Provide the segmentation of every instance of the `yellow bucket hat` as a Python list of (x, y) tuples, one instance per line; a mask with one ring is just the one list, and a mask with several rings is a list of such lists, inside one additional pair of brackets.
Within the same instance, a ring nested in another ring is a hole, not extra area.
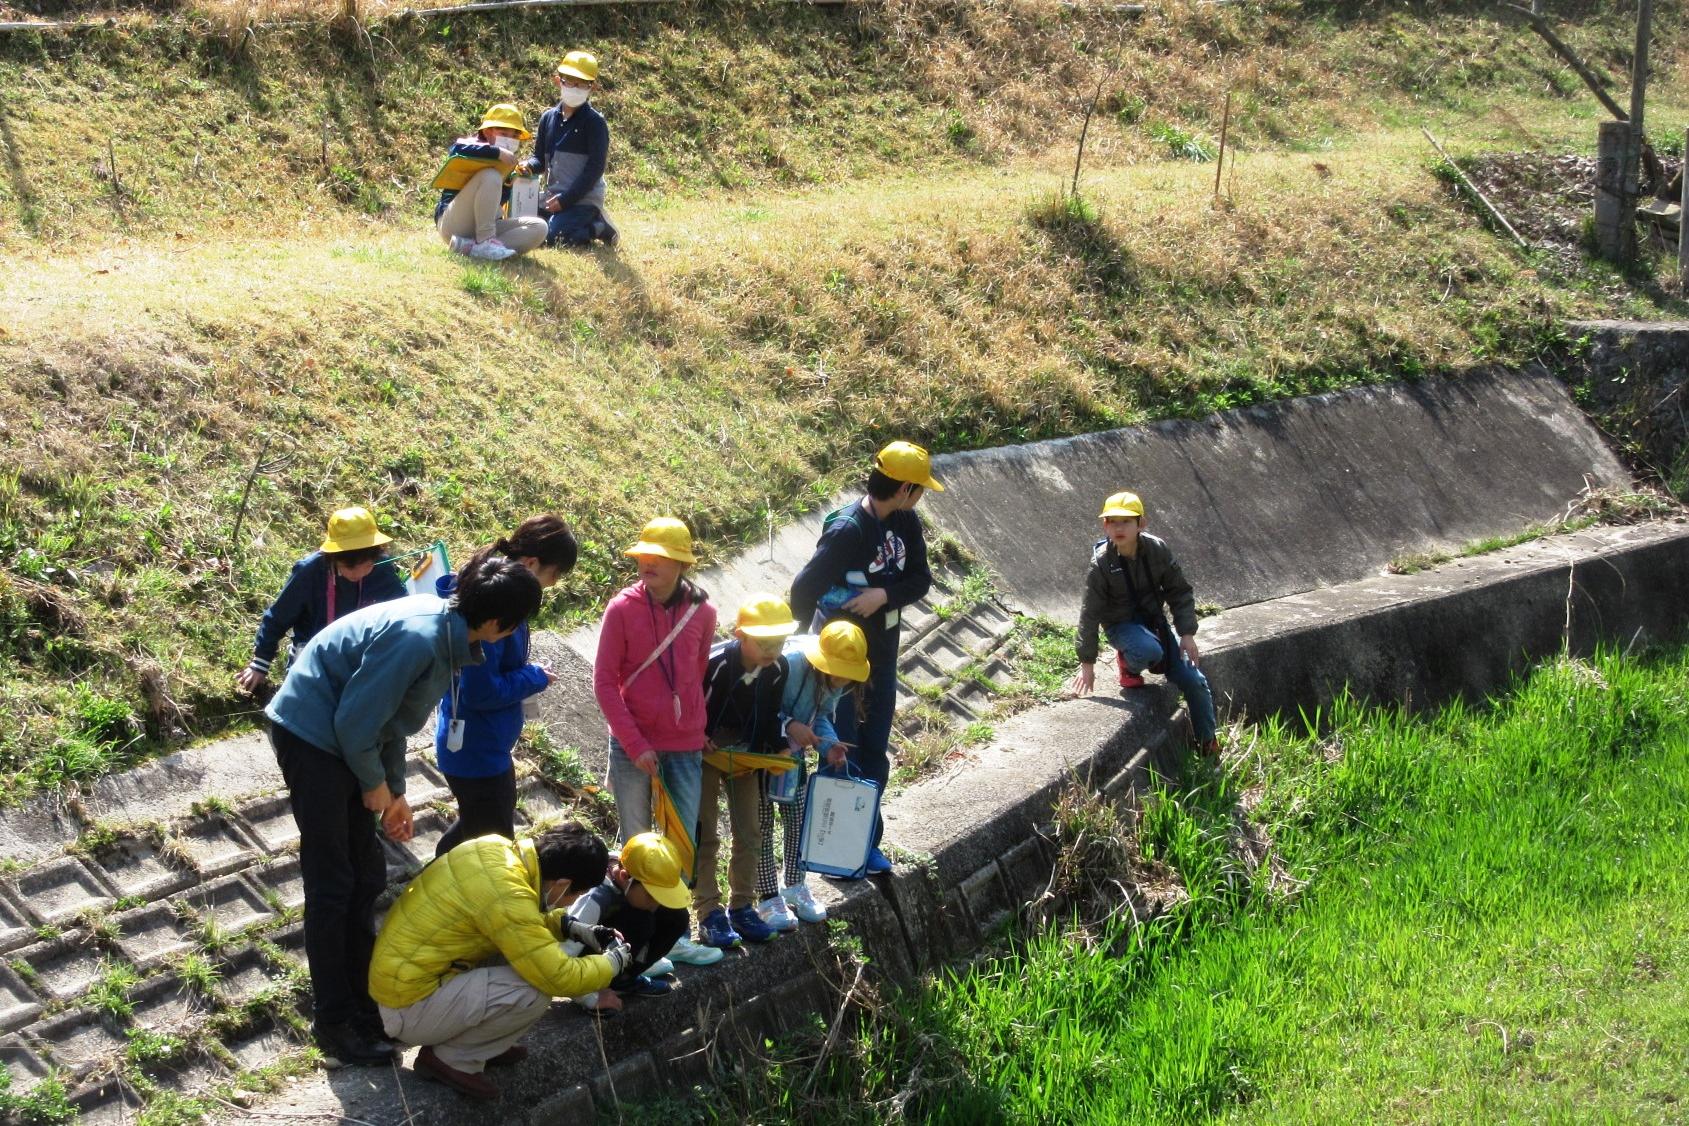
[(599, 65), (595, 55), (583, 50), (570, 50), (555, 69), (558, 74), (589, 82), (596, 82), (599, 71)]
[(627, 556), (654, 555), (689, 564), (696, 563), (696, 558), (692, 549), (692, 539), (690, 531), (682, 521), (671, 517), (657, 517), (648, 522), (642, 530), (639, 541), (622, 553)]
[(810, 665), (824, 673), (857, 682), (867, 681), (871, 667), (867, 659), (867, 642), (862, 629), (854, 623), (846, 621), (834, 621), (825, 626), (817, 638), (804, 650)]
[(1122, 491), (1108, 497), (1100, 514), (1101, 518), (1121, 517), (1143, 517), (1144, 513), (1143, 503), (1137, 494), (1127, 491)]
[(777, 596), (763, 594), (754, 596), (739, 607), (736, 618), (736, 629), (749, 636), (761, 639), (783, 638), (797, 631), (797, 624), (787, 603)]
[(914, 484), (935, 492), (943, 492), (945, 487), (932, 476), (930, 456), (926, 448), (904, 441), (895, 441), (883, 448), (876, 457), (875, 468), (894, 480)]
[(533, 136), (526, 128), (522, 113), (516, 105), (506, 103), (492, 105), (486, 112), (478, 129), (502, 128), (515, 130), (521, 140), (527, 141)]
[(372, 514), (366, 508), (354, 506), (334, 511), (328, 522), (326, 537), (320, 547), (320, 551), (327, 553), (337, 553), (361, 549), (391, 542), (391, 537), (381, 533)]
[(619, 860), (631, 877), (643, 885), (660, 906), (683, 910), (691, 905), (691, 893), (684, 883), (680, 859), (672, 842), (660, 833), (648, 832), (633, 836), (622, 847)]

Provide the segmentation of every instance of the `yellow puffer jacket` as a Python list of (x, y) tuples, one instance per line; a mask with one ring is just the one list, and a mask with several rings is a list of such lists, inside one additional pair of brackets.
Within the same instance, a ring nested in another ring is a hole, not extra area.
[(566, 911), (541, 909), (538, 853), (531, 841), (512, 842), (495, 835), (464, 842), (431, 863), (407, 886), (387, 916), (374, 948), (369, 982), (371, 997), (388, 1008), (404, 1008), (429, 996), (448, 979), (501, 953), (529, 984), (553, 997), (576, 997), (608, 986), (613, 974), (611, 962), (601, 954), (574, 958), (564, 954), (559, 937)]

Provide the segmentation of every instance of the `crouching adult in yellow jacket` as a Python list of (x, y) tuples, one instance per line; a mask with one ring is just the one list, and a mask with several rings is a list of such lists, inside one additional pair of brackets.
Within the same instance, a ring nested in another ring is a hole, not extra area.
[[(574, 997), (602, 989), (629, 965), (633, 952), (615, 931), (568, 919), (566, 905), (604, 880), (609, 859), (605, 843), (583, 826), (572, 822), (532, 840), (511, 841), (495, 835), (466, 840), (429, 865), (406, 887), (386, 918), (374, 948), (369, 985), (388, 1036), (396, 1042), (423, 1046), (415, 1065), (418, 1072), (479, 1100), (497, 1099), (499, 1090), (481, 1073), (486, 1066), (518, 1063), (528, 1052), (516, 1043), (541, 1017), (554, 997)], [(564, 952), (562, 941), (580, 942), (588, 952), (573, 958)], [(483, 966), (497, 953), (508, 965)]]

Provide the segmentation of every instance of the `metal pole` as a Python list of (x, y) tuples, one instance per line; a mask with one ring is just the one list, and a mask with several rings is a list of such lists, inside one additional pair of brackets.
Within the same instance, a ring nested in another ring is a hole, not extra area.
[(1682, 185), (1679, 219), (1679, 239), (1678, 258), (1680, 283), (1685, 293), (1689, 293), (1689, 129), (1686, 128)]

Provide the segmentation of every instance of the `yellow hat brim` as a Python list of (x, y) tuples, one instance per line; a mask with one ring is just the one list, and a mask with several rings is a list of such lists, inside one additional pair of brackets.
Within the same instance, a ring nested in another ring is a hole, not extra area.
[(1139, 512), (1128, 509), (1116, 507), (1110, 507), (1104, 509), (1100, 514), (1100, 518), (1120, 517), (1121, 518), (1141, 518), (1143, 514)]
[(789, 636), (797, 631), (798, 624), (794, 621), (789, 623), (766, 625), (737, 626), (736, 630), (748, 636), (763, 639), (783, 638)]
[(664, 545), (641, 541), (623, 552), (625, 556), (634, 557), (642, 555), (653, 555), (688, 564), (696, 563), (696, 557), (689, 551), (685, 551)]
[(376, 530), (366, 535), (349, 537), (339, 540), (325, 538), (319, 549), (323, 553), (337, 553), (355, 550), (381, 545), (392, 542), (392, 538)]
[(805, 652), (811, 666), (826, 674), (837, 676), (856, 682), (865, 682), (870, 674), (870, 664), (867, 660), (851, 661), (829, 656), (817, 644)]
[(526, 141), (532, 139), (532, 133), (524, 128), (513, 126), (506, 122), (491, 120), (485, 120), (478, 126), (478, 130), (484, 130), (494, 128), (511, 129), (515, 130), (520, 140)]
[(591, 83), (596, 83), (596, 76), (590, 75), (575, 67), (565, 64), (560, 64), (556, 69), (556, 73)]
[(684, 909), (691, 906), (692, 896), (691, 890), (685, 885), (684, 881), (669, 887), (659, 887), (640, 879), (641, 884), (660, 906), (672, 909)]

